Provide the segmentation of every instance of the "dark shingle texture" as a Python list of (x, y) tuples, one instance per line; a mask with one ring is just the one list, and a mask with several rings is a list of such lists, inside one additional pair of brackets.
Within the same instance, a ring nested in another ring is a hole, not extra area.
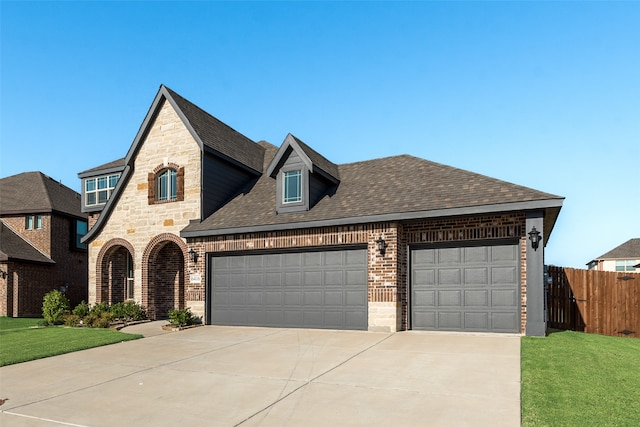
[(203, 143), (210, 148), (243, 164), (258, 172), (262, 172), (264, 150), (250, 139), (220, 121), (170, 89), (165, 86), (166, 90), (171, 96), (185, 116)]
[(301, 148), (314, 165), (338, 180), (340, 179), (339, 172), (339, 167), (311, 148), (303, 142), (296, 137), (291, 135)]
[(55, 212), (86, 218), (86, 214), (81, 213), (81, 198), (80, 194), (40, 172), (27, 172), (0, 179), (0, 214), (16, 213)]
[[(563, 199), (560, 197), (478, 174), (406, 155), (402, 155), (338, 166), (341, 181), (332, 196), (326, 196), (308, 211), (278, 215), (275, 210), (276, 202), (275, 179), (265, 175), (258, 179), (250, 190), (238, 196), (200, 223), (190, 225), (184, 230), (190, 232), (232, 228), (332, 220), (375, 215), (396, 214), (540, 200)], [(265, 154), (265, 158), (272, 159), (277, 149), (272, 146)]]
[(4, 222), (0, 221), (0, 261), (15, 260), (19, 260), (55, 264), (53, 260), (43, 254), (31, 245), (20, 236), (4, 224)]
[(606, 253), (597, 258), (595, 258), (599, 260), (604, 259), (636, 259), (640, 258), (640, 238), (633, 238), (626, 242)]
[(87, 170), (79, 173), (78, 175), (88, 174), (94, 172), (99, 172), (103, 170), (107, 170), (115, 168), (124, 168), (126, 158), (122, 158), (104, 164)]

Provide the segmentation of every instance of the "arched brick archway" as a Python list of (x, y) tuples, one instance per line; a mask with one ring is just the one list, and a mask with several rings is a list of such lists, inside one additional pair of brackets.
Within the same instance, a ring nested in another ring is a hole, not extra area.
[(107, 302), (111, 304), (124, 301), (127, 276), (127, 262), (128, 258), (135, 259), (133, 246), (127, 241), (121, 238), (117, 238), (108, 241), (101, 249), (97, 258), (96, 271), (96, 303)]
[(163, 319), (168, 317), (168, 310), (176, 308), (185, 308), (185, 262), (187, 251), (186, 245), (179, 237), (168, 233), (155, 236), (145, 248), (142, 259), (142, 304), (146, 307), (149, 317), (155, 319)]

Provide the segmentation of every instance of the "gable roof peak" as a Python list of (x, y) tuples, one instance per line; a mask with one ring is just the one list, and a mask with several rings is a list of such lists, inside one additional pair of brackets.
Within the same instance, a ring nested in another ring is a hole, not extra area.
[(289, 149), (294, 150), (301, 159), (307, 168), (311, 171), (323, 175), (336, 183), (340, 181), (339, 169), (337, 165), (330, 161), (289, 132), (266, 170), (267, 175), (272, 176), (278, 172), (279, 168), (288, 155)]

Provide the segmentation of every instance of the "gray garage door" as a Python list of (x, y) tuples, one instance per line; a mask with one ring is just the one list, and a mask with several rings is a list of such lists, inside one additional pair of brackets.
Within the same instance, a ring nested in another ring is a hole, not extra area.
[(420, 330), (475, 331), (500, 332), (520, 332), (520, 308), (519, 253), (517, 244), (430, 248), (426, 249), (412, 249), (411, 254), (411, 302), (412, 328)]
[(211, 267), (210, 319), (212, 324), (256, 326), (316, 328), (367, 330), (367, 254), (365, 249), (337, 251), (320, 251), (296, 253), (260, 254), (212, 257)]

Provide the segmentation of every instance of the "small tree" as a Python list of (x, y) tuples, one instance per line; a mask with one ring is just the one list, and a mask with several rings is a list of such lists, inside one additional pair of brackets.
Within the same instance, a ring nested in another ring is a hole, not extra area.
[(189, 308), (184, 309), (175, 309), (169, 310), (169, 323), (174, 326), (179, 327), (192, 325), (195, 323), (195, 319)]
[(53, 290), (45, 295), (43, 299), (42, 311), (45, 322), (48, 325), (58, 325), (64, 323), (64, 316), (69, 313), (70, 306), (69, 301), (64, 294), (57, 290)]

